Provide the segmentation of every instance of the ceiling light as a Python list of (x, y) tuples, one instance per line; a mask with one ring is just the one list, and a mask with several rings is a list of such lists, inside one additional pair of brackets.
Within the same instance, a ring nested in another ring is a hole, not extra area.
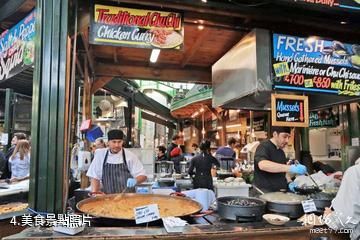
[(200, 110), (199, 110), (201, 113), (204, 112), (204, 108), (202, 108), (204, 107), (200, 108)]
[(339, 22), (343, 25), (348, 24), (346, 23), (348, 22), (344, 21)]
[(150, 60), (150, 62), (155, 63), (156, 63), (157, 60), (160, 53), (160, 49), (153, 49), (151, 53)]
[(201, 0), (202, 2), (207, 3), (207, 0)]
[(204, 20), (199, 20), (199, 23), (202, 24), (204, 23)]
[(201, 30), (205, 29), (204, 28), (204, 26), (202, 25), (198, 25), (198, 29)]

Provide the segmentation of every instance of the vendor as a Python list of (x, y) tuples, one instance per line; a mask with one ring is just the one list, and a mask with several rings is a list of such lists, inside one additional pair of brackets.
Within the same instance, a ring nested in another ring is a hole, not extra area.
[(347, 229), (352, 230), (350, 236), (351, 240), (360, 239), (360, 165), (356, 165), (349, 168), (345, 171), (344, 176), (339, 189), (336, 196), (332, 202), (332, 208), (325, 208), (324, 217), (325, 215), (325, 223), (331, 228), (335, 230), (343, 229)]
[(307, 170), (304, 165), (300, 164), (287, 165), (287, 160), (283, 150), (287, 145), (289, 141), (291, 129), (288, 127), (272, 127), (271, 132), (273, 137), (269, 140), (263, 141), (256, 149), (254, 160), (255, 160), (254, 167), (254, 184), (259, 188), (265, 192), (275, 192), (283, 189), (286, 190), (289, 186), (290, 191), (294, 191), (295, 184), (291, 181), (290, 177), (287, 173), (302, 175), (306, 174)]
[(163, 146), (159, 145), (158, 147), (157, 145), (156, 152), (156, 161), (166, 161), (168, 160), (165, 153), (166, 153), (166, 148)]
[(108, 194), (121, 192), (126, 188), (132, 188), (137, 184), (144, 182), (147, 178), (145, 174), (144, 168), (137, 156), (130, 151), (123, 149), (123, 143), (124, 135), (122, 131), (117, 129), (108, 131), (108, 148), (102, 148), (95, 151), (94, 159), (88, 169), (87, 176), (91, 178), (91, 192), (100, 192), (101, 190), (100, 183), (102, 183), (102, 192)]
[[(211, 169), (215, 166), (219, 167), (220, 165), (216, 158), (211, 155), (210, 152), (210, 145), (211, 145), (210, 141), (206, 140), (204, 140), (200, 145), (200, 147), (201, 153), (193, 158), (191, 159), (190, 166), (188, 172), (190, 176), (191, 176), (195, 175), (193, 179), (193, 182), (194, 188), (206, 188), (212, 190), (213, 190), (213, 182), (211, 173)], [(195, 172), (194, 174), (194, 170), (195, 168)]]

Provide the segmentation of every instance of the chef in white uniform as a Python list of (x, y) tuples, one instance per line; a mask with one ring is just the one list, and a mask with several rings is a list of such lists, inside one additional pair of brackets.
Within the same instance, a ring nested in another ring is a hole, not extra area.
[(123, 148), (123, 141), (124, 135), (121, 130), (116, 129), (108, 131), (108, 148), (97, 149), (94, 154), (94, 158), (87, 172), (87, 176), (91, 178), (91, 192), (104, 192), (105, 194), (118, 193), (122, 192), (126, 187), (130, 191), (134, 190), (135, 185), (144, 182), (147, 178), (142, 164), (135, 154), (130, 151)]
[(354, 240), (360, 239), (360, 165), (356, 165), (347, 169), (344, 174), (339, 190), (336, 196), (332, 202), (332, 208), (326, 208), (324, 213), (325, 219), (326, 224), (331, 228), (336, 230), (341, 229), (345, 229), (353, 231), (350, 235), (351, 239)]

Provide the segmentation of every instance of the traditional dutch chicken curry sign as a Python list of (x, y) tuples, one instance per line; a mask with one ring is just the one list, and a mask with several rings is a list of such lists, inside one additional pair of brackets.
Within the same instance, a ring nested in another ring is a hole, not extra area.
[(272, 94), (271, 99), (272, 123), (273, 126), (277, 126), (300, 127), (308, 127), (309, 125), (308, 96), (289, 95), (277, 94)]
[(184, 34), (183, 33), (183, 18), (182, 14), (174, 12), (169, 12), (154, 10), (149, 10), (128, 8), (95, 4), (92, 13), (90, 28), (90, 42), (93, 44), (146, 48), (175, 49), (181, 49), (183, 45)]
[(273, 52), (272, 56), (274, 83), (274, 88), (284, 90), (294, 90), (304, 92), (311, 92), (349, 96), (360, 96), (360, 44), (348, 44), (333, 40), (327, 40), (317, 37), (310, 37), (306, 38), (279, 34), (273, 34)]

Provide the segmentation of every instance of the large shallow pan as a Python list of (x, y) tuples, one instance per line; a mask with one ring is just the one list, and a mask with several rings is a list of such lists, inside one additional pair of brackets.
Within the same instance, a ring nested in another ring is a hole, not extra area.
[(82, 200), (77, 205), (77, 210), (95, 217), (119, 220), (127, 220), (134, 221), (134, 212), (133, 208), (136, 207), (152, 204), (158, 204), (161, 218), (170, 216), (179, 217), (185, 217), (200, 212), (202, 207), (199, 203), (188, 198), (155, 194), (143, 194), (128, 193), (124, 194), (111, 194), (102, 196), (98, 196)]
[(236, 221), (243, 221), (247, 220), (260, 221), (262, 216), (265, 212), (265, 201), (257, 198), (245, 197), (227, 196), (229, 197), (221, 197), (217, 199), (217, 209), (218, 213), (221, 218)]

